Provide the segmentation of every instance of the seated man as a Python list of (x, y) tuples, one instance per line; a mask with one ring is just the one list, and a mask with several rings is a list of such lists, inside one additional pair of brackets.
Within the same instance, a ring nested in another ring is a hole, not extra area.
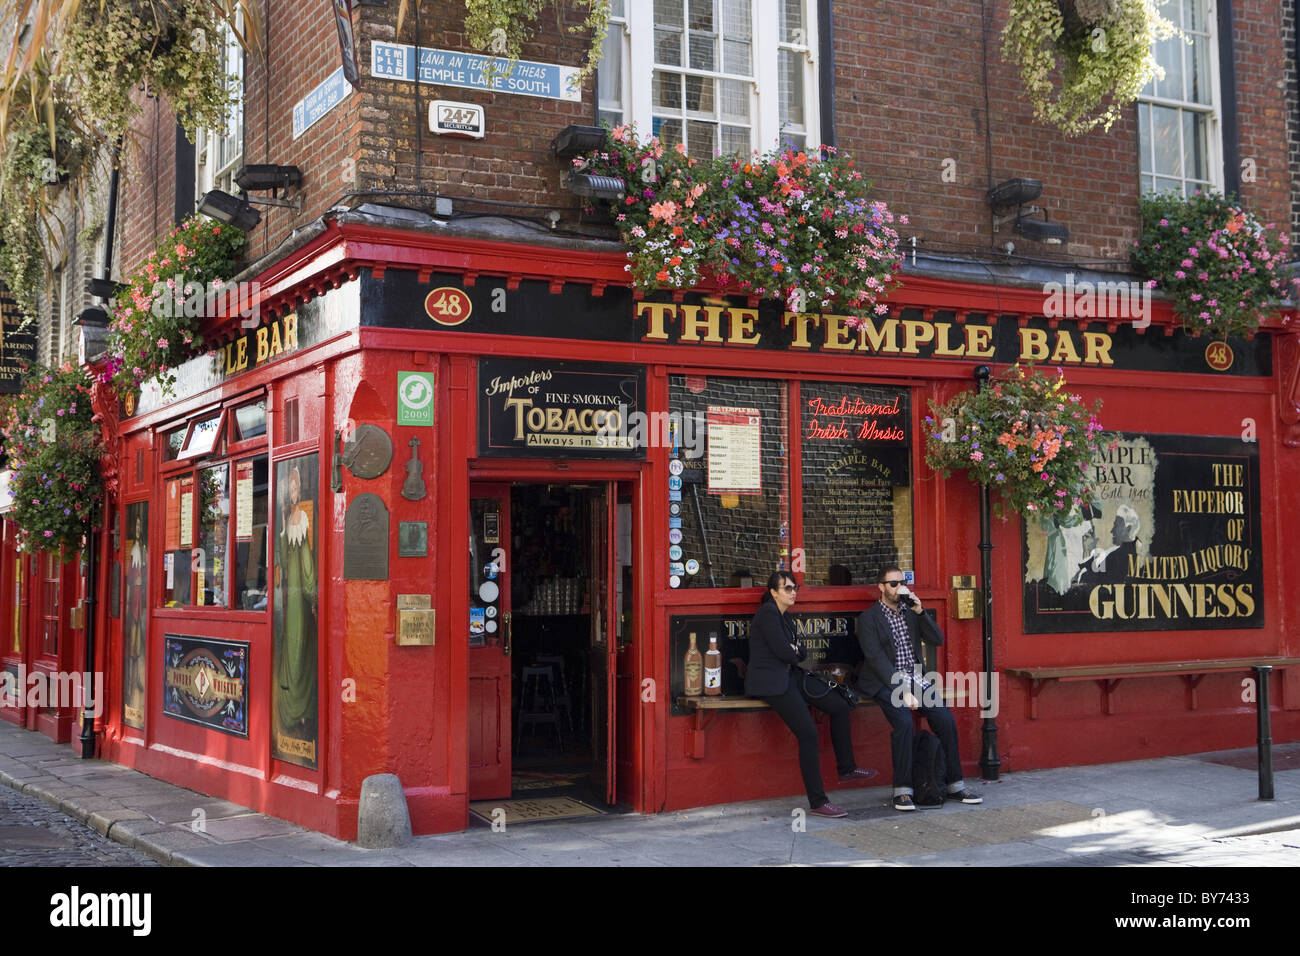
[(942, 703), (926, 707), (925, 688), (918, 676), (923, 661), (919, 638), (923, 629), (928, 643), (942, 644), (945, 636), (923, 611), (920, 601), (910, 594), (910, 613), (900, 601), (900, 589), (905, 579), (897, 565), (883, 568), (877, 577), (882, 599), (859, 615), (856, 635), (865, 658), (856, 683), (862, 693), (875, 699), (892, 727), (893, 808), (900, 811), (916, 810), (912, 785), (914, 736), (912, 711), (920, 710), (943, 747), (946, 763), (946, 780), (949, 798), (970, 804), (982, 803), (982, 798), (965, 787), (962, 776), (955, 719)]

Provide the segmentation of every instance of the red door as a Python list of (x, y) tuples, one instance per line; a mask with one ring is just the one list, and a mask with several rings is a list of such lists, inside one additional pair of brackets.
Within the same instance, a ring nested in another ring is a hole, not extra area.
[(25, 727), (34, 727), (34, 719), (26, 706), (27, 675), (31, 666), (30, 642), (27, 633), (29, 595), (28, 582), (32, 560), (27, 554), (16, 550), (16, 525), (6, 518), (3, 522), (3, 584), (6, 600), (0, 605), (4, 610), (4, 619), (0, 623), (0, 662), (3, 666), (3, 686), (0, 690), (0, 716)]
[(601, 483), (601, 492), (592, 498), (591, 527), (592, 531), (591, 650), (589, 661), (592, 692), (592, 745), (593, 759), (592, 784), (608, 804), (616, 803), (617, 730), (618, 660), (622, 607), (621, 566), (616, 554), (619, 536), (618, 482)]
[(505, 484), (474, 484), (470, 493), (470, 586), (468, 730), (468, 794), (470, 801), (511, 797), (511, 746), (512, 704), (509, 565), (510, 533), (510, 487)]

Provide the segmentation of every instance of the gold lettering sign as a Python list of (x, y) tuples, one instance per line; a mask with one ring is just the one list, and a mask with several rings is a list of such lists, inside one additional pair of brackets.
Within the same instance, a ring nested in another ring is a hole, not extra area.
[(299, 347), (296, 313), (289, 313), (281, 318), (252, 330), (223, 346), (219, 354), (221, 359), (220, 364), (223, 376), (228, 377), (256, 368), (282, 355), (295, 351)]
[(400, 609), (398, 613), (399, 623), (396, 643), (401, 646), (433, 646), (435, 642), (435, 611), (431, 609)]

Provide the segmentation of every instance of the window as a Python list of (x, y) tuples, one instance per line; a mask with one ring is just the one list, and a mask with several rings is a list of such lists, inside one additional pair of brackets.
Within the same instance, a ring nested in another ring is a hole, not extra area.
[(269, 467), (266, 453), (265, 400), (258, 400), (200, 416), (184, 427), (163, 432), (164, 466), (163, 501), (165, 511), (162, 604), (169, 607), (209, 607), (264, 611), (267, 606), (267, 543)]
[[(913, 458), (914, 414), (911, 390), (908, 386), (826, 381), (783, 381), (707, 375), (669, 375), (669, 413), (676, 430), (669, 470), (669, 526), (667, 530), (670, 587), (677, 589), (759, 586), (775, 568), (791, 568), (806, 584), (818, 586), (861, 586), (874, 584), (879, 568), (894, 563), (907, 570), (915, 567)], [(792, 513), (791, 463), (798, 453), (795, 480), (802, 506)]]
[[(817, 141), (815, 30), (812, 0), (659, 0), (635, 4), (616, 1), (597, 80), (599, 117), (613, 124), (636, 121), (643, 137), (652, 133), (669, 145), (683, 143), (689, 155), (698, 158), (768, 149), (787, 139), (800, 148)], [(760, 96), (759, 91), (773, 91), (776, 95)]]
[(1154, 79), (1142, 92), (1138, 102), (1141, 189), (1142, 193), (1175, 191), (1187, 196), (1199, 189), (1223, 188), (1221, 132), (1218, 108), (1218, 63), (1214, 0), (1177, 0), (1161, 10), (1187, 38), (1173, 36), (1156, 44), (1156, 59), (1164, 71), (1164, 79)]
[[(243, 50), (228, 24), (222, 24), (222, 67), (227, 77), (227, 89), (235, 93), (234, 104), (225, 129), (216, 130), (200, 130), (195, 147), (195, 202), (213, 188), (235, 193), (234, 175), (243, 161), (243, 102), (242, 89), (244, 69)], [(238, 23), (242, 31), (242, 13)]]

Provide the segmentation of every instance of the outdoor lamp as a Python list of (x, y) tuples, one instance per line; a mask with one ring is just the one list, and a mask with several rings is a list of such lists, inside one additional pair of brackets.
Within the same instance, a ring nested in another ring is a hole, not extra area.
[(256, 191), (286, 189), (301, 183), (302, 175), (299, 167), (270, 164), (249, 164), (241, 167), (236, 173), (234, 178), (237, 185), (245, 192)]
[(625, 182), (618, 177), (570, 172), (565, 174), (562, 184), (565, 188), (579, 196), (605, 200), (618, 200), (623, 198), (625, 193)]
[(606, 130), (602, 127), (575, 125), (568, 125), (551, 142), (552, 153), (556, 159), (568, 161), (579, 155), (601, 148), (606, 142)]
[(221, 190), (211, 190), (202, 197), (197, 207), (199, 212), (220, 222), (228, 224), (244, 232), (248, 232), (257, 226), (261, 218), (261, 214), (246, 201)]
[[(1059, 245), (1068, 239), (1068, 228), (1061, 224), (1048, 221), (1046, 210), (1027, 204), (1038, 198), (1041, 193), (1043, 184), (1038, 180), (1019, 177), (1007, 180), (989, 189), (985, 199), (994, 212), (993, 231), (997, 232), (1000, 226), (1011, 223), (1016, 234), (1044, 244)], [(1002, 215), (997, 215), (998, 211), (1012, 208), (1016, 211)], [(1042, 219), (1029, 218), (1040, 212), (1044, 215)]]

